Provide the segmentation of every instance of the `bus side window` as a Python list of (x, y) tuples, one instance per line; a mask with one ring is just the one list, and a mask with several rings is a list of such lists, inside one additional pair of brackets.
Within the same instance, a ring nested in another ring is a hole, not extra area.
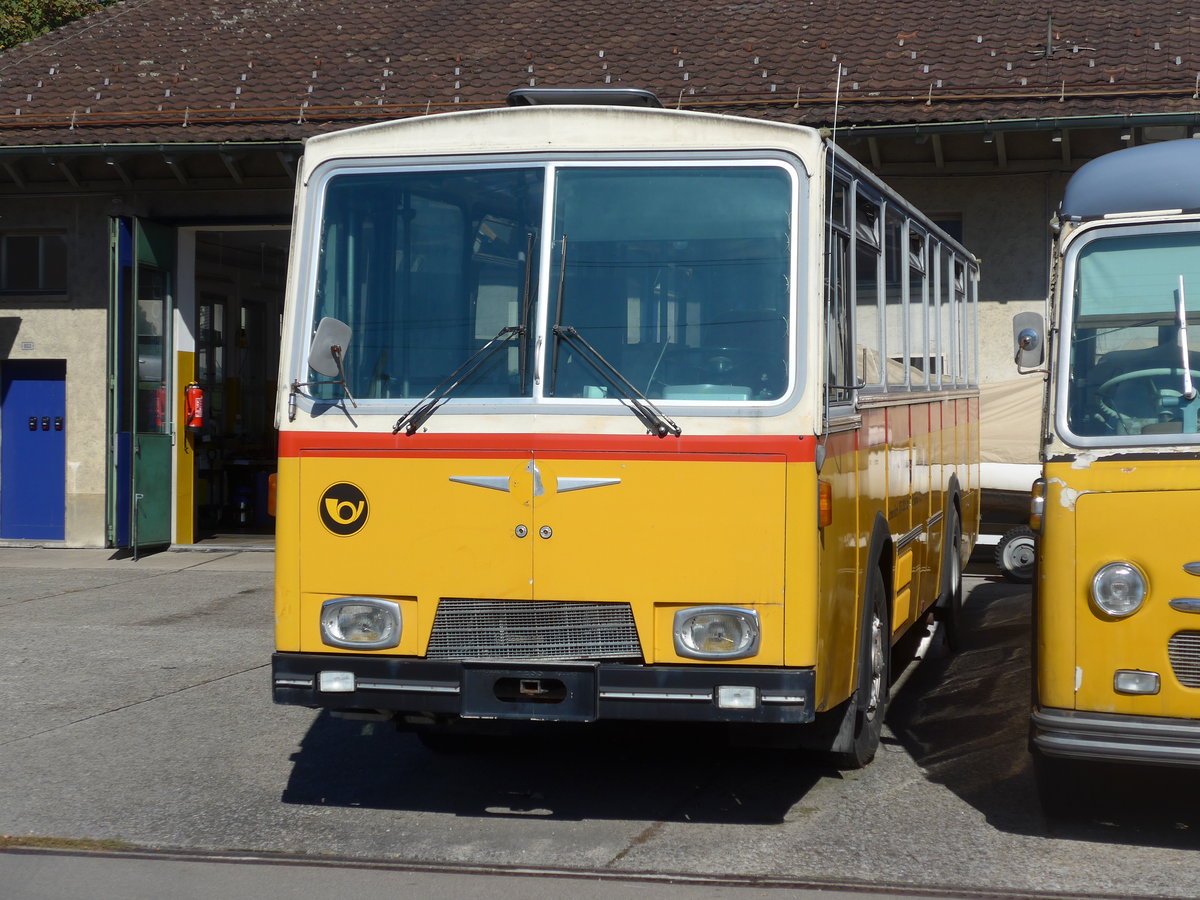
[(827, 340), (829, 397), (831, 402), (844, 402), (850, 399), (854, 379), (848, 294), (848, 273), (849, 237), (839, 232), (831, 232), (830, 239), (828, 269), (828, 288), (826, 300), (825, 321)]
[(885, 363), (881, 346), (882, 326), (880, 307), (880, 277), (879, 206), (860, 197), (856, 204), (856, 221), (853, 278), (854, 282), (856, 359), (858, 378), (869, 387), (883, 384)]

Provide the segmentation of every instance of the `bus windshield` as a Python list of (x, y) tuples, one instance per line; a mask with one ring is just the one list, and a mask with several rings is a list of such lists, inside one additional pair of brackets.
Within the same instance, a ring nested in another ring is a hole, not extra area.
[(671, 401), (770, 401), (782, 398), (789, 386), (788, 338), (791, 316), (792, 174), (780, 164), (669, 163), (349, 171), (328, 178), (323, 195), (312, 322), (331, 316), (349, 324), (353, 337), (345, 359), (346, 385), (357, 400), (418, 399), (430, 393), (501, 332), (512, 337), (452, 389), (455, 398), (604, 400), (617, 397), (610, 383), (553, 329), (572, 329), (646, 397)]
[(1174, 231), (1103, 236), (1086, 243), (1076, 256), (1068, 383), (1067, 423), (1072, 434), (1088, 437), (1115, 436), (1117, 444), (1131, 442), (1119, 436), (1151, 436), (1150, 441), (1197, 441), (1199, 403), (1192, 383), (1200, 383), (1200, 252), (1200, 230)]

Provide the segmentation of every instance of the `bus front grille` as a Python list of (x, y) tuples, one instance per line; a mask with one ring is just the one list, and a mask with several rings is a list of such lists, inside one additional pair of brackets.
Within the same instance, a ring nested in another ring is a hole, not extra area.
[(499, 601), (447, 598), (439, 602), (426, 657), (438, 659), (559, 659), (580, 660), (603, 659), (641, 659), (642, 655), (631, 607), (624, 603)]
[(1175, 675), (1181, 684), (1188, 687), (1200, 687), (1200, 631), (1182, 631), (1175, 634), (1170, 638), (1168, 648), (1170, 661)]

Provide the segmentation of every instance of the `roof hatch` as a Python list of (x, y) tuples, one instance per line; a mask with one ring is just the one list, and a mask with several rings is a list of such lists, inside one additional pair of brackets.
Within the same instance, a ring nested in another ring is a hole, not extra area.
[(647, 90), (634, 88), (540, 88), (530, 87), (515, 89), (508, 94), (507, 100), (508, 106), (569, 105), (634, 106), (639, 107), (663, 108), (655, 93)]

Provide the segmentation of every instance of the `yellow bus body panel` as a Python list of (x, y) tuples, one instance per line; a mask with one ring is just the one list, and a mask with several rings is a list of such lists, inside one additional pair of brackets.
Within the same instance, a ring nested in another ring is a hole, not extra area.
[[(1046, 466), (1047, 491), (1038, 582), (1037, 667), (1038, 693), (1041, 706), (1084, 711), (1169, 717), (1200, 718), (1200, 689), (1183, 686), (1175, 675), (1168, 654), (1168, 641), (1176, 632), (1200, 630), (1200, 616), (1171, 608), (1171, 598), (1200, 596), (1200, 578), (1184, 572), (1184, 564), (1200, 560), (1200, 551), (1189, 526), (1200, 503), (1200, 466), (1188, 460), (1091, 460), (1087, 464), (1053, 463)], [(1119, 561), (1134, 563), (1148, 580), (1148, 594), (1140, 610), (1119, 619), (1105, 614), (1091, 603), (1091, 581), (1104, 564)], [(1150, 671), (1160, 674), (1159, 694), (1129, 695), (1114, 691), (1116, 670)]]
[[(534, 581), (536, 599), (562, 601), (622, 601), (631, 603), (648, 662), (682, 662), (673, 647), (672, 623), (675, 610), (698, 605), (729, 605), (756, 609), (764, 627), (759, 654), (729, 664), (782, 665), (783, 655), (785, 468), (782, 458), (769, 462), (667, 462), (615, 457), (611, 459), (538, 459), (546, 492), (534, 498)], [(562, 489), (569, 479), (617, 482), (585, 489)], [(645, 638), (654, 634), (652, 646)]]
[[(646, 662), (698, 663), (675, 654), (672, 617), (679, 608), (700, 605), (728, 605), (756, 609), (763, 627), (759, 653), (724, 665), (782, 665), (784, 661), (784, 561), (787, 466), (782, 457), (762, 456), (753, 461), (639, 460), (635, 454), (580, 458), (417, 457), (307, 451), (280, 469), (280, 519), (300, 522), (295, 536), (281, 533), (277, 569), (277, 648), (326, 653), (356, 652), (328, 646), (320, 640), (319, 617), (322, 602), (342, 595), (378, 597), (400, 603), (404, 622), (400, 647), (371, 652), (383, 655), (424, 655), (440, 598), (621, 602), (631, 604)], [(366, 500), (361, 527), (349, 535), (332, 532), (320, 516), (332, 488), (349, 482)], [(815, 520), (815, 503), (806, 509), (806, 524)], [(303, 545), (302, 555), (287, 547)]]

